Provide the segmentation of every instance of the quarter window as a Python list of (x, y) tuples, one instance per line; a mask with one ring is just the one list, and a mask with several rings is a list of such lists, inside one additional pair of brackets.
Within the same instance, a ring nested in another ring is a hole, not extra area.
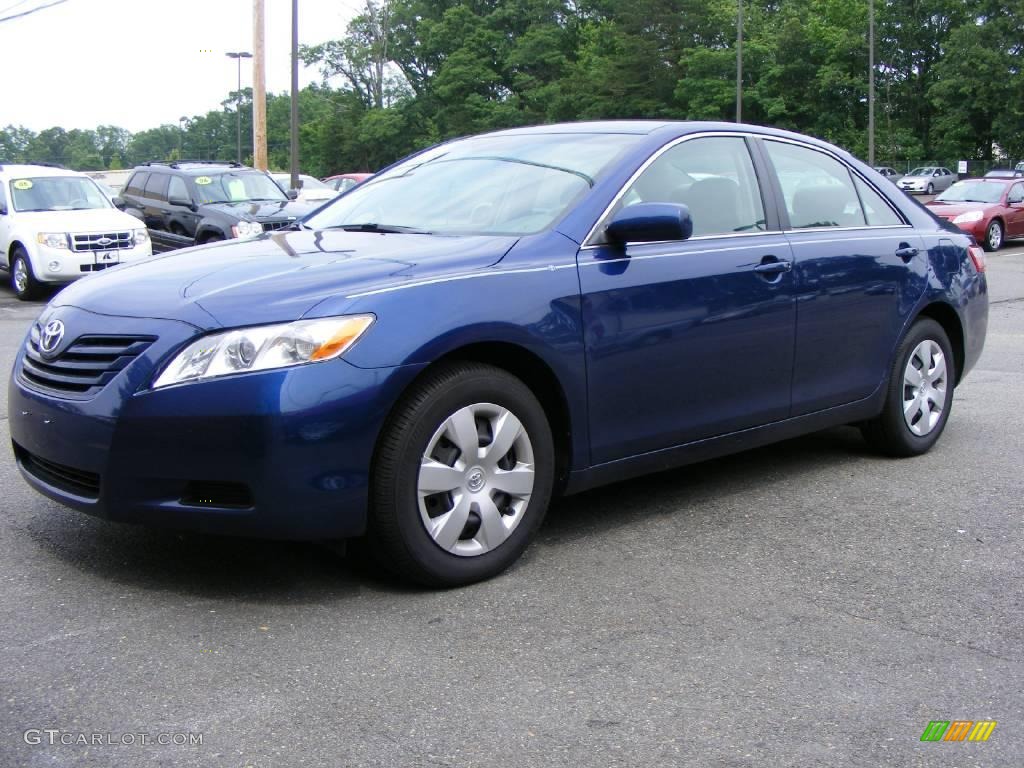
[(620, 201), (619, 208), (639, 203), (670, 203), (687, 205), (692, 218), (694, 236), (720, 235), (765, 230), (766, 226), (760, 190), (748, 149), (743, 137), (708, 137), (685, 141), (664, 152), (635, 180)]
[(904, 223), (882, 196), (858, 177), (854, 176), (854, 182), (869, 226), (898, 226)]
[(149, 172), (137, 172), (131, 177), (125, 190), (126, 194), (136, 195), (139, 196), (143, 195), (144, 189), (149, 176)]
[(144, 196), (153, 199), (160, 201), (166, 201), (166, 192), (169, 178), (166, 174), (156, 173), (152, 173), (146, 183), (145, 188)]
[(766, 141), (765, 147), (778, 176), (792, 229), (865, 226), (867, 221), (849, 171), (843, 164), (822, 152), (782, 142)]

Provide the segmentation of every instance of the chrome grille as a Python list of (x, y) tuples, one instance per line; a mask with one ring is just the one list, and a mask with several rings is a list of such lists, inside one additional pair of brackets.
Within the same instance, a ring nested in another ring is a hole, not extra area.
[(130, 232), (96, 233), (77, 233), (71, 235), (71, 246), (73, 251), (78, 252), (107, 251), (111, 250), (126, 249), (133, 247), (134, 235)]
[(156, 339), (151, 336), (115, 336), (93, 335), (81, 336), (56, 356), (50, 357), (43, 354), (39, 348), (40, 330), (37, 323), (32, 329), (26, 344), (20, 372), (23, 381), (35, 387), (76, 396), (90, 396), (98, 392), (125, 368)]

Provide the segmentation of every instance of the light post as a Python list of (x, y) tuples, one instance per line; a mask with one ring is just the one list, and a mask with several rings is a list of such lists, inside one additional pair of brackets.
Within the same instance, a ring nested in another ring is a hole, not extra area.
[(742, 69), (743, 47), (743, 0), (738, 0), (737, 5), (737, 50), (736, 73), (736, 116), (735, 120), (738, 124), (742, 122)]
[(188, 119), (187, 116), (181, 116), (179, 119), (179, 160), (184, 159), (183, 146), (184, 126)]
[(868, 164), (874, 167), (875, 161), (875, 6), (874, 0), (868, 0), (869, 48), (868, 121)]
[(236, 111), (237, 133), (236, 146), (237, 144), (237, 162), (241, 164), (242, 155), (241, 152), (241, 60), (245, 58), (252, 58), (252, 53), (244, 51), (237, 52), (227, 52), (225, 56), (237, 60), (238, 75), (236, 97), (237, 104)]

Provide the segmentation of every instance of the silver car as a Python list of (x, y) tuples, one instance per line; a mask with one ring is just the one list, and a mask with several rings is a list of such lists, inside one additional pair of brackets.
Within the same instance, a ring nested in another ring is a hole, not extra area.
[(904, 191), (915, 193), (933, 194), (946, 189), (958, 179), (948, 168), (942, 167), (928, 166), (914, 169), (897, 182), (897, 186)]
[(904, 176), (892, 167), (884, 166), (878, 166), (873, 169), (889, 180), (895, 183)]

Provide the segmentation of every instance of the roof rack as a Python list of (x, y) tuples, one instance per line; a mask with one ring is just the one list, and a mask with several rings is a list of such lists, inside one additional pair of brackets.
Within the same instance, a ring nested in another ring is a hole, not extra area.
[(145, 166), (165, 166), (176, 169), (180, 168), (183, 165), (191, 165), (195, 164), (202, 165), (225, 165), (231, 167), (245, 167), (240, 163), (233, 161), (209, 160), (198, 160), (185, 159), (173, 161), (149, 161), (139, 164)]

